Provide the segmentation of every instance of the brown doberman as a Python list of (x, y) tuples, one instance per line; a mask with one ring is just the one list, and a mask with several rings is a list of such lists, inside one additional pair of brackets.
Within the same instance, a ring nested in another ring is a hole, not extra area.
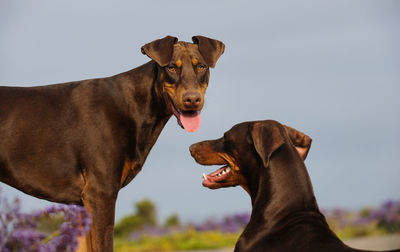
[(36, 197), (56, 202), (83, 205), (91, 212), (93, 220), (88, 245), (92, 251), (104, 252), (113, 250), (113, 233), (115, 205), (119, 190), (130, 182), (141, 169), (151, 149), (169, 118), (174, 114), (181, 126), (190, 132), (196, 131), (200, 124), (200, 112), (204, 103), (204, 96), (209, 80), (209, 67), (213, 68), (224, 50), (224, 44), (220, 41), (201, 36), (193, 36), (193, 43), (179, 41), (174, 37), (168, 36), (144, 45), (140, 50), (151, 58), (150, 62), (129, 71), (110, 77), (37, 87), (0, 87), (0, 181)]
[(271, 120), (240, 123), (236, 125), (219, 139), (196, 143), (190, 147), (190, 151), (195, 160), (202, 165), (225, 165), (220, 169), (208, 175), (203, 175), (203, 186), (213, 189), (240, 185), (247, 191), (251, 198), (252, 206), (251, 218), (236, 244), (235, 251), (242, 252), (262, 252), (266, 251), (283, 252), (307, 252), (360, 251), (346, 246), (330, 229), (324, 216), (319, 210), (313, 191), (312, 185), (304, 161), (311, 145), (311, 138), (301, 132)]

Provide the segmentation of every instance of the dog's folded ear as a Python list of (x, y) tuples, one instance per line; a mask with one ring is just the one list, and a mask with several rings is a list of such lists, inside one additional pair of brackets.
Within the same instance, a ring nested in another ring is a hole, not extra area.
[(284, 143), (284, 139), (276, 122), (255, 122), (250, 129), (250, 132), (254, 146), (257, 152), (263, 161), (264, 167), (268, 167), (270, 158), (273, 153)]
[(307, 156), (311, 146), (312, 140), (309, 136), (295, 129), (285, 125), (283, 125), (288, 134), (289, 137), (296, 149), (302, 159), (305, 160)]
[(169, 64), (173, 54), (173, 48), (174, 44), (179, 40), (175, 37), (169, 36), (164, 37), (164, 38), (156, 40), (146, 44), (141, 47), (141, 52), (149, 57), (163, 67)]
[(224, 53), (225, 45), (220, 41), (202, 36), (198, 35), (199, 36), (194, 36), (193, 35), (192, 40), (194, 44), (198, 44), (199, 50), (200, 52), (209, 67), (214, 68), (216, 63), (220, 56)]

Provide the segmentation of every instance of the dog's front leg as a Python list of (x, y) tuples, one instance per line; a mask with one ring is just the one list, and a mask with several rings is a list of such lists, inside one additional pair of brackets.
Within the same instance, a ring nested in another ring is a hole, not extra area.
[(107, 192), (104, 191), (104, 188), (99, 188), (94, 186), (88, 185), (83, 195), (83, 204), (92, 215), (92, 223), (90, 231), (87, 237), (88, 241), (87, 243), (88, 251), (95, 252), (109, 252), (113, 251), (113, 231), (114, 227), (115, 205), (117, 196), (117, 192), (113, 193)]

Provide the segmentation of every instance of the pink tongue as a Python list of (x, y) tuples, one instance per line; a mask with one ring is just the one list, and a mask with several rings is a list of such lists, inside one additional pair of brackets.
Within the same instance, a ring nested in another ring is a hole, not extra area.
[(181, 114), (180, 117), (180, 121), (182, 124), (185, 130), (189, 132), (193, 132), (197, 131), (200, 126), (201, 120), (200, 113), (198, 113), (195, 115), (188, 116)]

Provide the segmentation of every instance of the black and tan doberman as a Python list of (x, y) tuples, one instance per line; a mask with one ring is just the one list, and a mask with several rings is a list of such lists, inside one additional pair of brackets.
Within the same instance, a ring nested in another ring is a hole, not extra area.
[(311, 145), (311, 138), (301, 132), (271, 120), (240, 123), (236, 125), (219, 139), (196, 143), (190, 147), (190, 151), (195, 160), (202, 165), (223, 165), (223, 167), (215, 172), (208, 175), (203, 174), (203, 186), (213, 189), (240, 185), (247, 191), (251, 198), (252, 206), (251, 218), (236, 244), (235, 251), (244, 252), (262, 252), (266, 251), (283, 252), (307, 252), (360, 251), (346, 246), (330, 229), (323, 214), (319, 211), (309, 176), (303, 161), (306, 157)]
[(209, 67), (213, 68), (224, 49), (224, 44), (220, 41), (200, 36), (193, 36), (193, 43), (179, 41), (174, 37), (168, 36), (144, 45), (141, 49), (143, 53), (150, 57), (151, 61), (134, 69), (111, 77), (34, 87), (0, 87), (0, 181), (36, 197), (56, 202), (84, 205), (91, 212), (93, 221), (88, 241), (91, 251), (104, 252), (113, 250), (113, 231), (115, 204), (119, 190), (130, 182), (141, 169), (151, 149), (169, 118), (174, 114), (181, 126), (190, 132), (196, 131), (200, 124), (200, 112), (203, 106), (205, 93), (209, 80)]

